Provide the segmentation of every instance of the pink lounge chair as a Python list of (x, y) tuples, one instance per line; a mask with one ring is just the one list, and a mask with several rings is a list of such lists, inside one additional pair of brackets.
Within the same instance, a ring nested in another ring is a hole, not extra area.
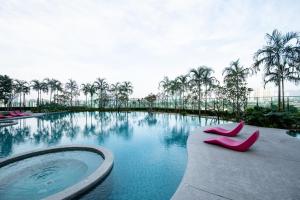
[(241, 121), (234, 129), (230, 130), (229, 130), (219, 127), (211, 128), (207, 128), (209, 129), (204, 130), (204, 132), (209, 133), (219, 134), (220, 135), (233, 137), (237, 135), (244, 126), (244, 121)]
[(22, 114), (22, 112), (18, 110), (14, 112), (16, 113), (15, 114), (19, 115), (20, 116), (29, 116), (31, 115), (23, 112)]
[(0, 119), (12, 118), (12, 116), (7, 115), (9, 116), (3, 116), (5, 115), (0, 114)]
[(9, 111), (8, 116), (14, 117), (18, 117), (21, 116), (17, 114), (12, 111)]
[(255, 143), (259, 136), (259, 131), (257, 130), (249, 137), (246, 140), (242, 141), (238, 141), (225, 137), (221, 137), (210, 139), (204, 140), (205, 143), (213, 144), (217, 145), (230, 149), (237, 151), (241, 151), (242, 152), (246, 151)]

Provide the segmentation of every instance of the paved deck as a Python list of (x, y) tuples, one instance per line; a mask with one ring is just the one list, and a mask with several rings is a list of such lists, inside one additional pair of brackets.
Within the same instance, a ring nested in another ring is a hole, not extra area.
[[(300, 140), (289, 136), (285, 134), (285, 130), (279, 129), (264, 128), (251, 126), (245, 126), (241, 133), (235, 138), (240, 139), (244, 139), (257, 129), (260, 129), (260, 138), (252, 147), (249, 151), (243, 153), (225, 149), (214, 145), (210, 145), (202, 142), (204, 139), (218, 136), (211, 134), (203, 133), (204, 127), (200, 129), (194, 134), (190, 135), (187, 142), (188, 158), (188, 164), (182, 181), (175, 194), (173, 195), (172, 200), (221, 200), (225, 199), (242, 200), (253, 200), (257, 199), (270, 200), (300, 200)], [(227, 124), (222, 126), (226, 128), (232, 128), (237, 124)]]

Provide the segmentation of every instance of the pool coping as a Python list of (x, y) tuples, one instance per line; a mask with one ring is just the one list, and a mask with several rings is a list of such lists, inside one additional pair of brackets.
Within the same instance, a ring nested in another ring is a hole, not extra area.
[(17, 125), (19, 123), (17, 122), (12, 120), (8, 120), (6, 121), (0, 121), (0, 128), (6, 127), (9, 126)]
[(113, 167), (114, 159), (113, 153), (105, 148), (101, 147), (97, 147), (78, 145), (67, 145), (65, 146), (61, 146), (41, 149), (23, 153), (4, 159), (0, 160), (0, 168), (2, 167), (18, 161), (37, 156), (52, 153), (67, 151), (78, 151), (76, 150), (84, 151), (88, 151), (96, 153), (100, 155), (104, 160), (101, 164), (94, 172), (84, 179), (77, 183), (59, 192), (44, 198), (44, 200), (59, 200), (74, 199), (79, 196), (83, 194), (95, 186), (100, 182), (101, 182), (108, 176), (111, 171)]
[[(171, 199), (174, 200), (183, 200), (190, 199), (204, 200), (243, 199), (247, 200), (260, 199), (300, 199), (300, 155), (298, 151), (300, 148), (300, 140), (287, 135), (285, 129), (266, 128), (246, 125), (236, 139), (245, 139), (257, 129), (260, 131), (260, 137), (248, 152), (238, 152), (212, 145), (203, 142), (204, 139), (219, 137), (218, 135), (205, 133), (202, 131), (210, 126), (199, 128), (189, 136), (187, 143), (188, 160), (185, 172), (180, 184)], [(217, 126), (230, 129), (234, 127), (237, 123), (229, 123)]]

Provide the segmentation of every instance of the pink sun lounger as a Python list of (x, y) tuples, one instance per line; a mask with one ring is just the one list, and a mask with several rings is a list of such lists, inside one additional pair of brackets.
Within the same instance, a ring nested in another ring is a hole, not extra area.
[(220, 127), (209, 128), (205, 130), (204, 131), (204, 132), (209, 133), (219, 134), (220, 135), (233, 137), (237, 135), (244, 126), (244, 121), (241, 121), (234, 129), (230, 130), (225, 129)]
[(21, 116), (12, 111), (9, 111), (8, 117), (9, 116), (14, 117), (18, 117)]
[(26, 113), (23, 112), (23, 114), (21, 111), (17, 110), (16, 112), (15, 110), (15, 114), (19, 115), (20, 116), (30, 116), (30, 114)]
[(246, 140), (242, 141), (238, 141), (225, 137), (221, 137), (210, 139), (204, 140), (205, 144), (206, 143), (217, 145), (230, 149), (243, 152), (248, 150), (257, 140), (259, 136), (259, 131), (257, 130), (249, 137)]
[(0, 119), (11, 118), (13, 117), (9, 115), (4, 116), (6, 115), (2, 115), (0, 112)]

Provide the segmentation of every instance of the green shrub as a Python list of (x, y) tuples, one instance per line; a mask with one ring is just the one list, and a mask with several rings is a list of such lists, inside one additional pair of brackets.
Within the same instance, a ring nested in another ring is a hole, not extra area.
[(299, 122), (300, 117), (300, 113), (299, 112), (298, 113), (296, 108), (294, 108), (290, 111), (286, 112), (274, 112), (273, 108), (272, 108), (253, 107), (255, 108), (251, 108), (247, 109), (244, 115), (244, 119), (247, 124), (266, 127), (282, 128), (287, 129), (291, 129), (297, 127)]

